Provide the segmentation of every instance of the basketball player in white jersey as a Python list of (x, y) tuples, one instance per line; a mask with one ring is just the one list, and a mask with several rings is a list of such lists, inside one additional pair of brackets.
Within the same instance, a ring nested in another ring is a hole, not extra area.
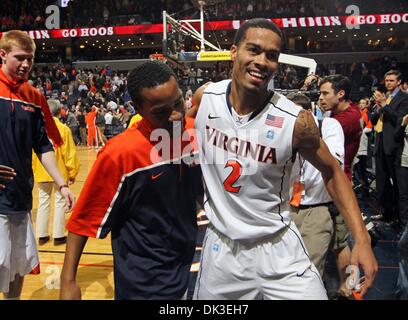
[(278, 66), (278, 60), (284, 38), (278, 27), (267, 19), (252, 19), (243, 24), (237, 32), (231, 51), (233, 64), (232, 79), (210, 84), (204, 89), (196, 118), (197, 135), (202, 138), (199, 142), (200, 158), (205, 186), (205, 210), (210, 222), (204, 241), (200, 267), (194, 295), (194, 299), (328, 299), (319, 273), (309, 258), (296, 226), (291, 221), (289, 209), (289, 178), (293, 160), (297, 151), (321, 172), (329, 193), (342, 213), (356, 241), (350, 263), (362, 267), (366, 277), (362, 290), (363, 295), (372, 284), (377, 270), (377, 264), (370, 245), (370, 237), (366, 230), (350, 183), (322, 140), (312, 115), (303, 111), (283, 96), (267, 90), (267, 86)]

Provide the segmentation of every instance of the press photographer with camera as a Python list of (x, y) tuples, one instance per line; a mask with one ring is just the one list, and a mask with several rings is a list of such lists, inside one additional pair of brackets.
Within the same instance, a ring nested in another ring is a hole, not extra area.
[(311, 73), (307, 76), (304, 81), (302, 86), (300, 88), (301, 93), (307, 96), (313, 102), (317, 102), (319, 98), (320, 94), (319, 86), (319, 82), (322, 78), (316, 74)]

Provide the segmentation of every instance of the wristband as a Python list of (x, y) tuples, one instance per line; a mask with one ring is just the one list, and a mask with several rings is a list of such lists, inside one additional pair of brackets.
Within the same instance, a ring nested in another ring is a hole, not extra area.
[(66, 184), (59, 186), (59, 189), (61, 192), (62, 188), (68, 188), (70, 187)]

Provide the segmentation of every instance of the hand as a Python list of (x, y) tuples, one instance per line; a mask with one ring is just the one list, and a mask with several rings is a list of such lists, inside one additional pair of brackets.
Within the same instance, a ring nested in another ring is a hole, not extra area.
[(75, 280), (68, 281), (66, 280), (61, 280), (60, 294), (59, 299), (62, 300), (81, 300), (81, 291)]
[(402, 125), (404, 126), (408, 125), (408, 114), (404, 116), (402, 121)]
[(74, 195), (69, 188), (65, 187), (60, 190), (61, 195), (64, 197), (65, 203), (65, 211), (66, 213), (71, 212), (75, 203), (75, 199)]
[(304, 83), (302, 87), (302, 89), (306, 89), (307, 90), (311, 84), (313, 80), (314, 81), (319, 81), (319, 77), (317, 75), (311, 74), (309, 75), (308, 75), (304, 81)]
[[(13, 180), (16, 175), (16, 174), (13, 168), (4, 165), (0, 165), (0, 180), (6, 180), (8, 181)], [(6, 186), (0, 183), (0, 189), (4, 189)]]
[(364, 272), (364, 281), (359, 288), (362, 297), (372, 285), (374, 281), (378, 268), (377, 262), (374, 256), (371, 245), (369, 240), (362, 242), (356, 242), (353, 248), (351, 255), (350, 264), (357, 266), (361, 266)]
[(386, 104), (386, 98), (385, 94), (381, 92), (376, 90), (373, 95), (373, 97), (376, 103), (380, 108), (385, 106)]

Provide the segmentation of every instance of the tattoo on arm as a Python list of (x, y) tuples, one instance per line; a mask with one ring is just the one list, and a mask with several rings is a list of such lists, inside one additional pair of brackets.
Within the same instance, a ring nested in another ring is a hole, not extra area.
[(295, 125), (295, 130), (293, 140), (295, 149), (300, 147), (305, 148), (311, 148), (319, 146), (320, 135), (319, 130), (311, 113), (306, 111), (301, 111), (298, 116)]

